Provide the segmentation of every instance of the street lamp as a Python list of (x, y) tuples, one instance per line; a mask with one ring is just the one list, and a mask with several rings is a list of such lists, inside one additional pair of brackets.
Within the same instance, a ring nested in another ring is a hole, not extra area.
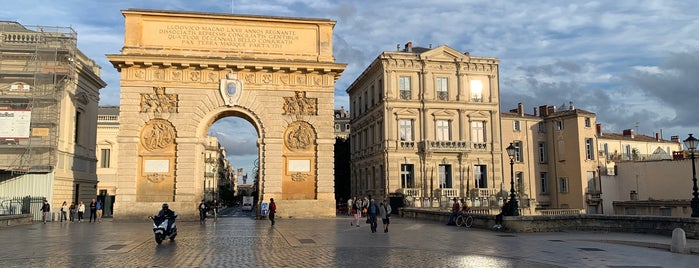
[(693, 192), (693, 197), (691, 200), (691, 204), (692, 212), (691, 217), (699, 217), (699, 196), (697, 184), (696, 170), (695, 163), (695, 151), (699, 142), (699, 140), (693, 137), (693, 134), (689, 134), (689, 137), (683, 141), (685, 145), (690, 152), (691, 153), (690, 157), (692, 162)]
[(511, 182), (510, 199), (508, 202), (508, 207), (506, 212), (506, 216), (519, 216), (518, 206), (518, 202), (515, 198), (514, 183), (514, 158), (517, 152), (517, 148), (513, 146), (513, 143), (510, 144), (506, 149), (508, 155), (510, 159), (511, 173)]

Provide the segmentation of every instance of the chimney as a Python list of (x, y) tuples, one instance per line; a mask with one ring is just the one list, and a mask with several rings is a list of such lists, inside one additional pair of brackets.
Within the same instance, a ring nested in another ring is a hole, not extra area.
[(596, 130), (598, 137), (599, 137), (603, 136), (602, 129), (602, 125), (601, 123), (597, 123), (596, 126)]
[(521, 118), (524, 114), (524, 110), (523, 105), (520, 101), (520, 103), (518, 103), (517, 111), (520, 117), (521, 115)]
[(546, 105), (541, 105), (540, 107), (539, 105), (539, 109), (540, 115), (541, 117), (545, 117), (548, 116), (548, 106)]
[(671, 136), (671, 141), (678, 143), (680, 143), (680, 141), (679, 136), (675, 135)]
[(397, 51), (400, 51), (400, 44), (397, 44), (396, 49), (397, 47)]
[(555, 105), (553, 106), (548, 106), (548, 114), (550, 115), (556, 113), (556, 107)]
[(340, 115), (342, 118), (346, 117), (346, 112), (345, 114), (344, 106), (341, 106), (340, 111), (339, 110)]
[(407, 42), (405, 45), (405, 51), (408, 52), (412, 52), (412, 42)]
[(536, 116), (537, 116), (537, 108), (535, 107), (533, 107), (533, 115)]
[(623, 131), (623, 136), (629, 138), (634, 139), (634, 133), (633, 129), (626, 129), (624, 130)]
[(575, 109), (573, 103), (573, 101), (570, 101), (569, 104), (569, 110), (574, 110)]
[(660, 137), (659, 133), (655, 133), (655, 135), (656, 141), (660, 141)]

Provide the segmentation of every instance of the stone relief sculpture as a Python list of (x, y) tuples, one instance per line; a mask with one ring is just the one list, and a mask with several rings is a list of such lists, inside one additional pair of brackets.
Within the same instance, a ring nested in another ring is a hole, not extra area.
[(165, 180), (166, 179), (166, 175), (161, 173), (151, 173), (146, 175), (146, 178), (149, 182), (154, 183), (159, 183)]
[(307, 174), (299, 173), (294, 173), (296, 174), (292, 174), (291, 177), (292, 181), (300, 182), (301, 181), (305, 181), (308, 176)]
[(285, 137), (285, 141), (287, 148), (293, 151), (298, 151), (307, 150), (312, 144), (315, 139), (315, 135), (309, 124), (305, 122), (298, 121), (293, 123), (288, 126), (286, 132)]
[(302, 91), (295, 91), (295, 95), (292, 97), (284, 97), (284, 101), (283, 105), (284, 115), (317, 115), (317, 98), (306, 98), (306, 93)]
[(232, 106), (237, 104), (240, 97), (242, 93), (243, 87), (243, 81), (237, 78), (237, 73), (231, 72), (227, 74), (225, 79), (221, 79), (220, 84), (220, 88), (219, 88), (222, 99), (223, 97), (224, 103), (228, 106)]
[(144, 127), (141, 136), (141, 143), (147, 150), (152, 151), (164, 149), (173, 144), (175, 137), (175, 132), (173, 127), (168, 121), (160, 119), (155, 119), (148, 122)]
[(157, 114), (164, 112), (172, 113), (176, 113), (178, 106), (178, 94), (165, 94), (165, 87), (153, 87), (153, 94), (146, 94), (142, 93), (141, 96), (140, 108), (141, 108), (140, 112), (143, 113), (153, 112)]

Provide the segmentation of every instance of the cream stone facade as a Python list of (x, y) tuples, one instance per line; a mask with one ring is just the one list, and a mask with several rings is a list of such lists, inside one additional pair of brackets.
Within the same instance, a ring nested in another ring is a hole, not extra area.
[(121, 73), (120, 127), (117, 141), (119, 149), (115, 219), (139, 218), (154, 212), (165, 201), (184, 218), (196, 218), (196, 205), (204, 194), (206, 132), (213, 122), (229, 115), (248, 120), (258, 132), (260, 184), (259, 201), (274, 198), (284, 217), (335, 217), (333, 170), (333, 129), (334, 83), (346, 66), (335, 63), (332, 53), (332, 32), (335, 22), (331, 20), (143, 10), (130, 9), (121, 12), (125, 15), (125, 40), (121, 54), (108, 55), (109, 60)]
[(432, 48), (414, 47), (408, 42), (403, 50), (387, 51), (380, 54), (353, 83), (347, 90), (351, 103), (351, 155), (352, 163), (351, 186), (353, 195), (362, 196), (368, 195), (379, 198), (399, 193), (407, 196), (408, 205), (423, 206), (437, 206), (439, 201), (454, 197), (487, 197), (496, 195), (502, 185), (502, 156), (503, 148), (500, 142), (500, 124), (498, 74), (498, 60), (494, 58), (478, 57), (457, 51), (447, 46)]
[(94, 130), (97, 123), (97, 110), (100, 89), (107, 85), (100, 77), (101, 67), (77, 49), (77, 34), (71, 27), (25, 26), (15, 22), (0, 22), (0, 120), (3, 126), (0, 130), (0, 197), (22, 197), (26, 196), (45, 197), (55, 209), (63, 202), (88, 201), (94, 197), (97, 180), (95, 173), (96, 158), (95, 149), (96, 139)]

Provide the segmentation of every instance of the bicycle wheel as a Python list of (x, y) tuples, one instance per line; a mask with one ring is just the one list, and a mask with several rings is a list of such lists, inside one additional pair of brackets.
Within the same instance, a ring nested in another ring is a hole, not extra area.
[(458, 215), (455, 220), (456, 225), (460, 227), (461, 226), (464, 224), (464, 220), (462, 215)]
[(472, 216), (469, 215), (464, 222), (464, 223), (467, 228), (470, 228), (472, 225), (474, 220)]

